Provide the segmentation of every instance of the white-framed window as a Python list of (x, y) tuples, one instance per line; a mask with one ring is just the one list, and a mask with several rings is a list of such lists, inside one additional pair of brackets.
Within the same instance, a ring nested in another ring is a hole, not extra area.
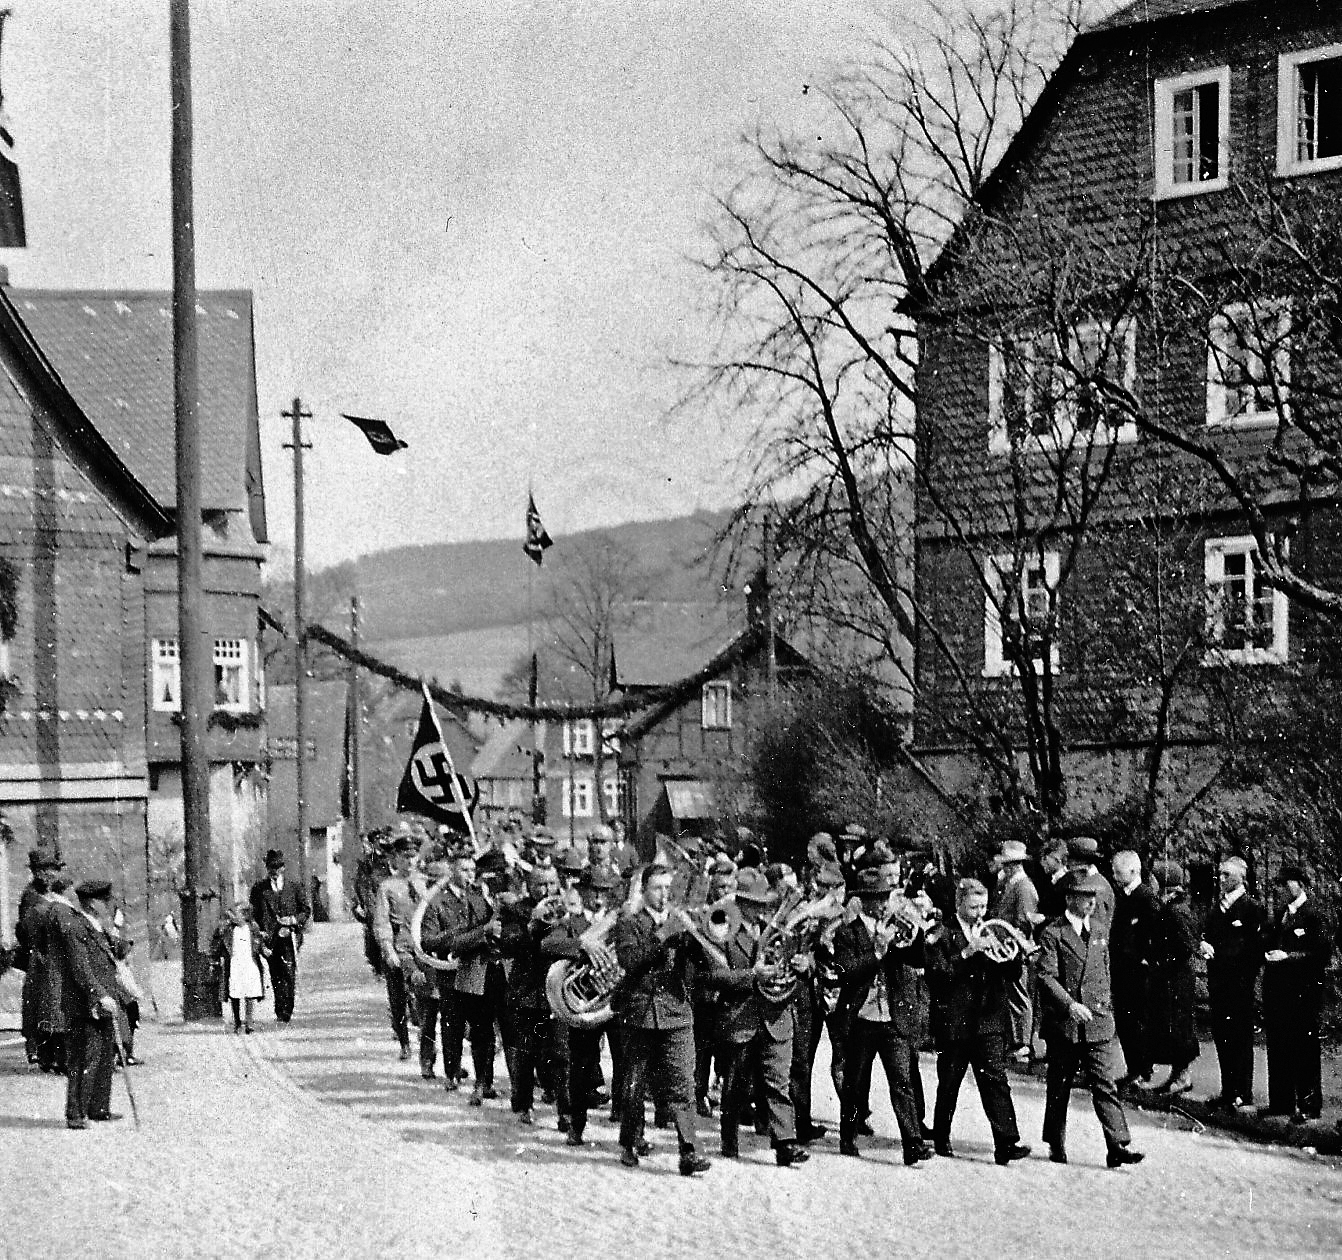
[(1032, 437), (1044, 441), (1054, 434), (1053, 372), (1056, 354), (1051, 334), (1039, 332), (1012, 336), (989, 346), (989, 448), (992, 453), (1004, 453), (1010, 450), (1014, 442), (1018, 444)]
[(1155, 141), (1154, 146), (1155, 188), (1156, 196), (1171, 197), (1221, 189), (1227, 186), (1230, 155), (1230, 70), (1228, 65), (1157, 81), (1154, 88)]
[(594, 801), (593, 794), (593, 780), (589, 777), (570, 777), (563, 781), (562, 813), (564, 817), (589, 818), (593, 816)]
[(179, 641), (175, 638), (156, 638), (151, 641), (151, 673), (152, 707), (156, 712), (175, 712), (181, 709), (181, 686)]
[[(1106, 401), (1096, 382), (1107, 381), (1133, 395), (1136, 388), (1136, 320), (1127, 318), (1117, 322), (1090, 321), (1078, 325), (1070, 334), (1068, 360), (1072, 368), (1069, 379), (1061, 383), (1059, 390), (1068, 431), (1062, 435), (1069, 439), (1074, 433), (1094, 431), (1095, 441), (1136, 442), (1138, 434), (1135, 421), (1130, 417), (1115, 416), (1113, 403)], [(1118, 418), (1118, 423), (1111, 423), (1110, 417)]]
[(241, 639), (215, 639), (213, 645), (214, 691), (215, 708), (238, 712), (249, 711), (250, 702), (248, 683), (248, 641)]
[(1050, 605), (1055, 608), (1060, 569), (1060, 555), (1051, 550), (1025, 558), (1013, 586), (1014, 561), (1010, 555), (995, 556), (989, 562), (987, 574), (990, 589), (985, 594), (984, 661), (983, 675), (987, 677), (1000, 677), (1016, 672), (1013, 647), (1018, 640), (1023, 642), (1030, 658), (1042, 661), (1046, 637), (1050, 644), (1049, 665), (1051, 672), (1058, 673), (1060, 666), (1056, 622), (1052, 627), (1052, 635), (1045, 635), (1050, 626)]
[(563, 727), (563, 750), (565, 756), (592, 756), (594, 749), (595, 728), (593, 720), (588, 719), (566, 722)]
[(1290, 336), (1291, 314), (1289, 302), (1272, 300), (1249, 304), (1232, 304), (1213, 317), (1208, 334), (1207, 385), (1207, 424), (1214, 425), (1275, 424), (1288, 416), (1291, 358)]
[(730, 681), (721, 680), (708, 682), (703, 685), (701, 703), (701, 728), (705, 730), (720, 729), (730, 729), (732, 725), (732, 715), (731, 708), (732, 698)]
[(1342, 42), (1284, 55), (1279, 58), (1278, 91), (1277, 169), (1279, 174), (1290, 175), (1323, 171), (1342, 167)]
[(616, 818), (623, 817), (624, 808), (624, 798), (623, 783), (619, 776), (610, 776), (603, 779), (602, 787), (606, 813), (607, 817)]
[(1207, 659), (1221, 662), (1251, 664), (1285, 663), (1289, 655), (1289, 608), (1286, 596), (1266, 583), (1255, 540), (1251, 535), (1208, 539), (1205, 545), (1205, 578), (1208, 608), (1207, 628), (1212, 647)]

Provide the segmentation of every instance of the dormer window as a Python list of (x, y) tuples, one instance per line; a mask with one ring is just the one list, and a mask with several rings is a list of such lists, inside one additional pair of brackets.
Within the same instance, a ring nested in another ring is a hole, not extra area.
[(1279, 59), (1277, 168), (1279, 174), (1290, 175), (1335, 169), (1342, 165), (1342, 44), (1333, 44), (1310, 50), (1284, 55)]
[(1229, 156), (1229, 118), (1230, 74), (1228, 65), (1175, 78), (1156, 80), (1154, 93), (1155, 117), (1155, 189), (1157, 196), (1172, 197), (1222, 189), (1227, 183)]

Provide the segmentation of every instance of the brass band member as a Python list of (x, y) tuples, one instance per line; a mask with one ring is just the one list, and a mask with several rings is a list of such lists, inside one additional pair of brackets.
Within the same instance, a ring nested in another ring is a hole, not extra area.
[(1066, 906), (1064, 915), (1048, 924), (1041, 933), (1038, 969), (1048, 1061), (1043, 1135), (1054, 1163), (1067, 1163), (1065, 1141), (1070, 1090), (1077, 1070), (1083, 1071), (1105, 1137), (1109, 1168), (1141, 1162), (1143, 1155), (1130, 1149), (1130, 1135), (1115, 1083), (1117, 1059), (1106, 927), (1093, 917), (1103, 881), (1082, 870), (1072, 870), (1064, 883)]
[[(712, 1116), (713, 1106), (710, 1091), (715, 1055), (719, 1081), (723, 1074), (722, 1058), (717, 1055), (717, 1033), (723, 1001), (723, 993), (709, 984), (707, 976), (698, 976), (696, 982), (693, 1011), (696, 1049), (696, 1106), (699, 1115), (706, 1118)], [(708, 871), (708, 915), (716, 911), (726, 915), (729, 925), (737, 918), (735, 902), (737, 871), (735, 863), (725, 856), (718, 856)]]
[[(790, 991), (776, 997), (770, 986), (780, 977), (763, 951), (762, 926), (778, 899), (758, 870), (748, 869), (739, 874), (736, 896), (739, 915), (721, 948), (727, 965), (712, 968), (711, 983), (724, 994), (724, 1007), (720, 1015), (718, 1053), (724, 1067), (720, 1125), (723, 1157), (739, 1157), (738, 1127), (742, 1101), (750, 1093), (752, 1060), (756, 1057), (764, 1086), (755, 1104), (767, 1112), (768, 1134), (780, 1167), (803, 1163), (809, 1155), (796, 1141), (795, 1118), (789, 1094), (789, 1077), (792, 1057), (793, 1023)], [(792, 967), (797, 960), (789, 959), (783, 966)]]
[(641, 873), (642, 906), (619, 921), (611, 937), (617, 957), (626, 974), (626, 988), (618, 1012), (625, 1034), (626, 1074), (620, 1130), (621, 1162), (627, 1167), (637, 1167), (640, 1123), (648, 1074), (652, 1074), (655, 1093), (667, 1100), (679, 1138), (679, 1172), (687, 1176), (708, 1170), (710, 1163), (697, 1154), (694, 1093), (694, 1045), (690, 999), (693, 969), (698, 951), (687, 914), (667, 904), (672, 875), (668, 867), (652, 864)]
[[(419, 973), (410, 945), (410, 923), (420, 894), (411, 884), (412, 865), (416, 847), (413, 840), (407, 835), (398, 838), (390, 850), (391, 873), (379, 882), (372, 909), (373, 931), (381, 952), (391, 1026), (400, 1046), (400, 1060), (410, 1060), (411, 987)], [(421, 1057), (421, 1072), (427, 1077), (432, 1076), (432, 1059), (426, 1071)]]
[(1000, 1166), (1028, 1156), (1030, 1147), (1022, 1145), (1007, 1077), (1007, 1047), (1011, 1032), (1010, 990), (1024, 961), (1020, 953), (1006, 963), (989, 958), (990, 941), (982, 929), (988, 902), (987, 888), (976, 879), (961, 879), (956, 890), (956, 912), (927, 951), (927, 972), (933, 1000), (933, 1024), (938, 1050), (937, 1067), (938, 1081), (933, 1128), (936, 1154), (952, 1158), (951, 1128), (960, 1089), (967, 1069), (972, 1066), (979, 1095), (993, 1134), (996, 1161)]
[(910, 1075), (913, 1045), (919, 1022), (917, 983), (923, 960), (922, 933), (915, 933), (907, 944), (895, 945), (896, 928), (882, 919), (894, 887), (882, 869), (874, 867), (860, 871), (855, 882), (862, 913), (838, 929), (835, 939), (835, 963), (841, 970), (840, 1003), (848, 1018), (839, 1150), (845, 1155), (858, 1156), (857, 1132), (872, 1061), (879, 1056), (885, 1071), (893, 1110), (902, 1138), (904, 1162), (910, 1166), (931, 1157), (931, 1148), (923, 1141), (915, 1112)]
[[(833, 966), (833, 935), (839, 924), (838, 918), (817, 926), (811, 944), (812, 967), (800, 976), (794, 1003), (794, 1040), (791, 1070), (791, 1095), (795, 1113), (798, 1142), (807, 1143), (826, 1137), (827, 1128), (814, 1122), (812, 1114), (812, 1085), (814, 1065), (822, 1036), (828, 1026), (831, 1046), (831, 1075), (836, 1094), (841, 1096), (844, 1040), (840, 1023), (835, 1014), (839, 990), (837, 973)], [(845, 883), (841, 868), (835, 862), (823, 861), (819, 866), (812, 864), (809, 892), (812, 899), (832, 894), (841, 899)]]

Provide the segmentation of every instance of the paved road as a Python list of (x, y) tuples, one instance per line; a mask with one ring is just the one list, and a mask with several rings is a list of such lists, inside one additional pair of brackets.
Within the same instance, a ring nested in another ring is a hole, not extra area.
[[(152, 1060), (135, 1074), (145, 1125), (138, 1134), (125, 1122), (77, 1135), (60, 1128), (57, 1082), (23, 1073), (12, 1050), (0, 1052), (0, 1255), (122, 1255), (600, 1255), (630, 1249), (647, 1256), (939, 1256), (969, 1253), (1008, 1256), (1286, 1256), (1342, 1254), (1342, 1169), (1331, 1161), (1171, 1127), (1164, 1117), (1135, 1119), (1135, 1142), (1149, 1157), (1138, 1170), (1106, 1171), (1098, 1125), (1079, 1094), (1073, 1103), (1072, 1165), (1058, 1168), (1040, 1157), (998, 1170), (976, 1098), (966, 1096), (957, 1125), (958, 1159), (905, 1169), (896, 1144), (874, 1138), (863, 1162), (842, 1159), (826, 1141), (804, 1169), (778, 1170), (762, 1141), (693, 1182), (676, 1176), (672, 1136), (653, 1133), (659, 1149), (636, 1173), (619, 1167), (612, 1126), (594, 1123), (592, 1149), (569, 1151), (546, 1108), (537, 1129), (519, 1130), (503, 1101), (476, 1110), (420, 1079), (416, 1065), (397, 1062), (378, 987), (369, 974), (352, 926), (322, 927), (305, 950), (297, 1022), (280, 1031), (266, 1018), (255, 1038), (171, 1025), (149, 1029), (143, 1045)], [(1019, 1082), (1015, 1095), (1027, 1141), (1037, 1140), (1043, 1097), (1038, 1083)], [(876, 1109), (877, 1131), (894, 1132), (887, 1104)], [(835, 1115), (833, 1096), (821, 1096), (821, 1119)]]

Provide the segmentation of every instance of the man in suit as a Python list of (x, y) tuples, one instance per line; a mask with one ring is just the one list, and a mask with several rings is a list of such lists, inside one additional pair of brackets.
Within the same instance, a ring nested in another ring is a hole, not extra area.
[(1063, 916), (1047, 925), (1041, 934), (1038, 971), (1048, 1057), (1043, 1135), (1054, 1163), (1067, 1163), (1065, 1141), (1070, 1092), (1077, 1070), (1083, 1071), (1105, 1138), (1110, 1169), (1140, 1162), (1144, 1156), (1130, 1148), (1130, 1134), (1115, 1082), (1117, 1063), (1107, 933), (1094, 918), (1101, 881), (1079, 870), (1070, 871), (1065, 887), (1066, 909)]
[[(706, 1118), (712, 1115), (713, 1107), (709, 1096), (715, 1057), (719, 1082), (723, 1073), (722, 1059), (718, 1057), (717, 1034), (723, 997), (720, 991), (710, 986), (707, 974), (697, 975), (693, 1000), (693, 1021), (696, 1049), (695, 1087), (697, 1114)], [(712, 863), (707, 874), (709, 879), (707, 912), (701, 912), (701, 921), (707, 923), (711, 914), (725, 915), (730, 925), (738, 917), (735, 902), (737, 875), (735, 863), (724, 855), (720, 855)]]
[(1126, 1065), (1126, 1075), (1118, 1082), (1121, 1089), (1128, 1085), (1150, 1088), (1154, 1069), (1149, 1028), (1151, 1021), (1151, 981), (1161, 956), (1164, 921), (1159, 900), (1143, 880), (1139, 855), (1129, 849), (1116, 852), (1111, 863), (1116, 891), (1114, 916), (1111, 928), (1111, 964), (1116, 1026)]
[(966, 878), (956, 886), (956, 911), (926, 953), (927, 973), (933, 1001), (933, 1027), (938, 1051), (937, 1066), (938, 1081), (933, 1128), (936, 1154), (953, 1158), (950, 1134), (960, 1088), (967, 1069), (972, 1065), (981, 1101), (993, 1134), (996, 1162), (1003, 1166), (1029, 1155), (1030, 1147), (1022, 1145), (1006, 1073), (1007, 1041), (1012, 1023), (1007, 996), (1023, 960), (1018, 956), (1010, 962), (995, 962), (986, 954), (991, 942), (982, 929), (988, 905), (988, 891), (978, 880)]
[(834, 945), (835, 965), (841, 977), (840, 1004), (847, 1021), (844, 1077), (840, 1119), (840, 1153), (858, 1156), (857, 1136), (873, 1061), (879, 1056), (885, 1071), (893, 1110), (901, 1134), (904, 1162), (910, 1166), (930, 1158), (933, 1150), (923, 1140), (915, 1106), (910, 1075), (915, 1040), (920, 1030), (919, 974), (923, 965), (923, 938), (917, 930), (905, 943), (895, 944), (899, 930), (884, 917), (894, 886), (879, 866), (860, 870), (854, 882), (861, 913), (837, 930)]
[(69, 1129), (86, 1130), (89, 1120), (108, 1121), (121, 1118), (110, 1111), (111, 1087), (117, 1035), (112, 1021), (121, 1017), (115, 956), (106, 927), (112, 890), (110, 880), (89, 879), (76, 886), (79, 909), (58, 910), (59, 942), (55, 950), (61, 974), (62, 1019), (67, 1035), (66, 1125)]
[(1107, 938), (1110, 934), (1115, 904), (1114, 888), (1099, 870), (1099, 842), (1090, 836), (1077, 836), (1068, 841), (1068, 864), (1071, 871), (1080, 871), (1089, 877), (1096, 890), (1096, 903), (1092, 918), (1094, 923), (1101, 928)]
[[(814, 1122), (812, 1108), (812, 1086), (814, 1066), (823, 1032), (828, 1028), (831, 1042), (830, 1071), (836, 1095), (841, 1095), (843, 1034), (841, 1021), (835, 1017), (839, 985), (833, 966), (833, 936), (839, 925), (838, 918), (824, 924), (818, 924), (812, 937), (812, 968), (800, 976), (794, 1007), (794, 1035), (791, 1094), (796, 1117), (798, 1140), (804, 1144), (826, 1137), (827, 1128)], [(846, 879), (838, 863), (821, 858), (818, 863), (812, 858), (810, 893), (812, 900), (831, 895), (842, 905)]]
[(1237, 856), (1223, 860), (1219, 870), (1221, 897), (1206, 918), (1199, 950), (1207, 963), (1208, 997), (1222, 1085), (1216, 1102), (1228, 1108), (1246, 1110), (1252, 1106), (1254, 1067), (1253, 1046), (1256, 980), (1263, 963), (1262, 935), (1266, 916), (1263, 907), (1246, 893), (1247, 863)]
[(1065, 895), (1063, 891), (1063, 883), (1068, 873), (1068, 848), (1066, 840), (1054, 839), (1045, 843), (1040, 852), (1038, 863), (1040, 878), (1037, 884), (1039, 900), (1038, 912), (1045, 923), (1061, 916), (1065, 910)]
[[(1039, 911), (1039, 894), (1025, 867), (1028, 857), (1027, 847), (1022, 841), (1007, 840), (993, 862), (1000, 880), (993, 917), (1011, 924), (1028, 940), (1033, 941), (1036, 928), (1042, 921)], [(1009, 1055), (1021, 1064), (1028, 1064), (1032, 1057), (1034, 1025), (1034, 988), (1032, 967), (1026, 964), (1010, 970), (1005, 996), (1009, 1013)]]
[(438, 972), (440, 1007), (446, 1010), (442, 1050), (445, 1091), (458, 1090), (463, 1038), (468, 1027), (475, 1080), (469, 1104), (482, 1107), (484, 1099), (498, 1097), (492, 1081), (495, 1054), (494, 1013), (485, 997), (488, 970), (504, 928), (482, 891), (474, 885), (477, 864), (469, 843), (463, 842), (449, 852), (449, 883), (427, 909), (421, 923), (421, 943), (425, 952), (440, 958), (454, 958), (458, 964), (455, 970)]
[(1282, 890), (1278, 915), (1264, 934), (1265, 960), (1263, 987), (1264, 1024), (1267, 1037), (1268, 1097), (1267, 1114), (1287, 1115), (1296, 1123), (1319, 1118), (1322, 1107), (1320, 1029), (1324, 974), (1332, 949), (1328, 924), (1309, 899), (1310, 878), (1299, 866), (1282, 867), (1276, 882)]
[(294, 1009), (298, 952), (301, 948), (303, 931), (311, 916), (307, 895), (298, 882), (286, 880), (284, 854), (276, 848), (267, 852), (265, 860), (267, 876), (254, 884), (250, 892), (250, 905), (267, 953), (274, 995), (276, 1018), (281, 1023), (289, 1023)]
[(43, 997), (49, 964), (42, 946), (49, 894), (53, 883), (60, 875), (63, 864), (58, 854), (51, 850), (36, 848), (29, 852), (30, 881), (21, 895), (15, 927), (16, 951), (12, 964), (25, 972), (21, 993), (21, 1026), (28, 1064), (39, 1066), (44, 1073), (58, 1070), (60, 1054), (59, 1036), (43, 1029)]
[(641, 1137), (645, 1087), (651, 1072), (655, 1094), (665, 1101), (678, 1134), (680, 1174), (688, 1176), (708, 1170), (710, 1162), (698, 1155), (694, 1098), (694, 1043), (691, 1001), (695, 963), (702, 955), (685, 912), (668, 904), (673, 872), (656, 862), (644, 868), (641, 879), (642, 903), (636, 911), (624, 914), (614, 929), (612, 943), (626, 979), (618, 1013), (624, 1036), (625, 1073), (620, 1128), (621, 1162), (627, 1167), (638, 1167), (640, 1155), (650, 1149)]
[(762, 932), (770, 909), (778, 900), (761, 871), (748, 869), (740, 874), (735, 897), (739, 912), (722, 946), (723, 961), (709, 971), (709, 983), (723, 994), (724, 1002), (719, 1014), (717, 1055), (722, 1065), (723, 1080), (720, 1121), (723, 1157), (735, 1159), (739, 1154), (739, 1117), (751, 1091), (752, 1066), (757, 1065), (763, 1087), (755, 1105), (767, 1112), (768, 1133), (780, 1167), (803, 1163), (809, 1155), (796, 1141), (795, 1114), (789, 1093), (794, 1029), (792, 998), (796, 980), (791, 958), (782, 973), (761, 954)]

